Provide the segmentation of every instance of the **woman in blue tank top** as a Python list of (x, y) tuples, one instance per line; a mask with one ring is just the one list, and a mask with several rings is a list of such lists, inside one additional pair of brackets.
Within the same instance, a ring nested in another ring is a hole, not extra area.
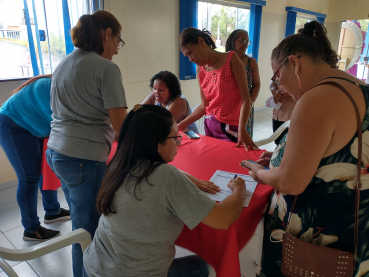
[(43, 190), (42, 185), (41, 165), (42, 155), (43, 138), (49, 136), (51, 118), (50, 97), (51, 75), (42, 75), (31, 79), (15, 90), (13, 95), (6, 101), (0, 109), (0, 144), (7, 156), (17, 175), (18, 181), (17, 196), (17, 200), (21, 213), (21, 221), (24, 229), (23, 239), (30, 241), (44, 241), (60, 235), (60, 232), (42, 227), (37, 214), (37, 195), (39, 185), (42, 195), (43, 206), (45, 211), (44, 223), (46, 224), (61, 220), (70, 220), (70, 212), (61, 208), (57, 198), (57, 191)]
[[(151, 104), (164, 107), (170, 111), (178, 124), (193, 112), (192, 111), (186, 98), (182, 95), (179, 81), (177, 77), (172, 73), (168, 71), (161, 71), (152, 77), (150, 81), (150, 87), (153, 92), (146, 97), (142, 104)], [(198, 129), (195, 123), (191, 123), (187, 128), (195, 133), (199, 133)]]

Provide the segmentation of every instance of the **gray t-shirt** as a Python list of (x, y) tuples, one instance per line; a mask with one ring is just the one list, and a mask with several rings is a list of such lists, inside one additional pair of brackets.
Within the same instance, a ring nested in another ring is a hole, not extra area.
[(70, 54), (63, 59), (53, 73), (51, 88), (51, 108), (53, 112), (51, 126), (51, 132), (48, 144), (48, 147), (64, 155), (72, 157), (103, 162), (107, 161), (111, 146), (115, 136), (114, 128), (112, 128), (107, 109), (121, 107), (127, 107), (125, 95), (120, 71), (117, 65), (93, 52), (88, 52), (77, 48)]
[(157, 167), (148, 179), (150, 186), (144, 179), (136, 190), (136, 194), (141, 201), (137, 200), (133, 194), (134, 179), (127, 179), (124, 185), (117, 191), (113, 200), (113, 207), (116, 213), (108, 216), (101, 216), (92, 244), (87, 248), (84, 254), (84, 265), (89, 277), (113, 277), (117, 276), (128, 277), (166, 277), (170, 266), (175, 256), (175, 241), (180, 234), (185, 223), (192, 230), (209, 214), (216, 202), (204, 194), (181, 172), (171, 165), (164, 164)]

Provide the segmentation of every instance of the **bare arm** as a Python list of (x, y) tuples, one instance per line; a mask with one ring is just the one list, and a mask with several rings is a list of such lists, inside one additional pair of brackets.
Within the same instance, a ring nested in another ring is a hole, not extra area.
[(181, 118), (185, 117), (187, 110), (187, 101), (181, 97), (177, 97), (170, 105), (168, 109), (172, 114), (176, 122), (178, 122)]
[(188, 173), (181, 170), (180, 170), (183, 174), (191, 180), (191, 182), (201, 190), (207, 192), (215, 194), (216, 192), (220, 191), (219, 187), (215, 185), (214, 184), (213, 182), (201, 180)]
[(260, 85), (261, 87), (260, 79), (259, 70), (257, 62), (254, 58), (251, 58), (250, 65), (252, 69), (252, 92), (250, 98), (251, 98), (251, 102), (254, 103), (256, 100), (260, 91)]
[(214, 207), (202, 222), (206, 225), (218, 229), (228, 229), (228, 227), (238, 219), (242, 212), (244, 200), (246, 196), (246, 188), (244, 180), (239, 177), (237, 177), (235, 181), (232, 181), (227, 185), (232, 189), (233, 193), (218, 204), (217, 202)]
[(292, 115), (288, 139), (282, 161), (279, 167), (268, 170), (264, 170), (260, 166), (247, 163), (253, 169), (248, 173), (258, 182), (270, 185), (277, 190), (287, 194), (294, 195), (302, 193), (316, 173), (321, 159), (336, 152), (344, 146), (351, 138), (356, 130), (354, 109), (350, 107), (348, 98), (337, 90), (324, 86), (320, 86), (303, 95), (299, 100), (296, 105)]
[(233, 55), (231, 59), (231, 67), (233, 74), (235, 78), (240, 91), (241, 97), (241, 108), (239, 121), (238, 132), (238, 147), (242, 143), (248, 152), (248, 147), (252, 147), (254, 149), (258, 149), (247, 132), (247, 123), (250, 115), (251, 105), (251, 101), (248, 89), (247, 78), (246, 71), (244, 65), (238, 57), (237, 55)]
[(155, 104), (155, 98), (154, 93), (150, 93), (141, 104), (153, 104), (151, 105)]
[(123, 107), (116, 107), (118, 108), (114, 108), (108, 109), (108, 112), (111, 123), (115, 132), (115, 141), (118, 141), (119, 136), (121, 127), (125, 118), (127, 114), (127, 108)]
[[(201, 102), (200, 104), (192, 113), (191, 115), (186, 118), (180, 123), (178, 125), (179, 130), (183, 130), (188, 126), (200, 118), (205, 114), (205, 109), (207, 105), (208, 107), (208, 102), (201, 88), (200, 84), (199, 83), (200, 91)], [(197, 77), (200, 71), (200, 67), (198, 65), (197, 68)]]

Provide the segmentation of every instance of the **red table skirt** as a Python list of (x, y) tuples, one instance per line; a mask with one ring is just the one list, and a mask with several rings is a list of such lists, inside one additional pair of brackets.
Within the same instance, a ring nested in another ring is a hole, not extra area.
[[(239, 252), (247, 243), (253, 234), (257, 226), (263, 215), (271, 194), (273, 190), (270, 186), (259, 184), (255, 191), (248, 207), (244, 209), (239, 219), (226, 230), (219, 230), (211, 228), (201, 223), (194, 229), (190, 231), (186, 225), (181, 234), (177, 240), (176, 245), (183, 247), (199, 255), (211, 265), (216, 272), (218, 277), (225, 277), (240, 276)], [(246, 152), (244, 148), (237, 148), (234, 143), (219, 140), (204, 136), (199, 139), (195, 139), (191, 140), (184, 136), (181, 147), (179, 145), (177, 155), (171, 164), (182, 170), (187, 172), (202, 180), (209, 180), (216, 170), (220, 170), (243, 174), (247, 174), (248, 170), (238, 165), (242, 160), (247, 159), (255, 160), (260, 156), (263, 151), (252, 151)], [(44, 189), (56, 189), (61, 183), (48, 166), (45, 159), (45, 154), (43, 154), (43, 161)], [(117, 145), (114, 141), (108, 162), (110, 162), (116, 151)], [(46, 150), (47, 139), (45, 139), (44, 144)]]

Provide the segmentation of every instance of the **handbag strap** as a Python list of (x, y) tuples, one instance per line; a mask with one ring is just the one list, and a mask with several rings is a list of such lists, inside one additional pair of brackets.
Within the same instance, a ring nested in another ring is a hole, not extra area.
[[(362, 186), (361, 181), (361, 175), (362, 153), (362, 129), (360, 115), (359, 110), (355, 101), (353, 98), (343, 86), (337, 83), (332, 81), (327, 81), (329, 82), (324, 82), (317, 85), (314, 87), (325, 84), (330, 84), (338, 88), (344, 92), (348, 97), (352, 103), (354, 107), (356, 115), (358, 135), (358, 152), (357, 175), (357, 185), (355, 189), (355, 214), (354, 237), (354, 248), (355, 246), (354, 260), (356, 261), (357, 256), (358, 238), (358, 233), (359, 225), (358, 227), (359, 217), (360, 191)], [(286, 227), (286, 230), (289, 225), (291, 217), (297, 203), (298, 195), (296, 195), (294, 201), (288, 220)]]

